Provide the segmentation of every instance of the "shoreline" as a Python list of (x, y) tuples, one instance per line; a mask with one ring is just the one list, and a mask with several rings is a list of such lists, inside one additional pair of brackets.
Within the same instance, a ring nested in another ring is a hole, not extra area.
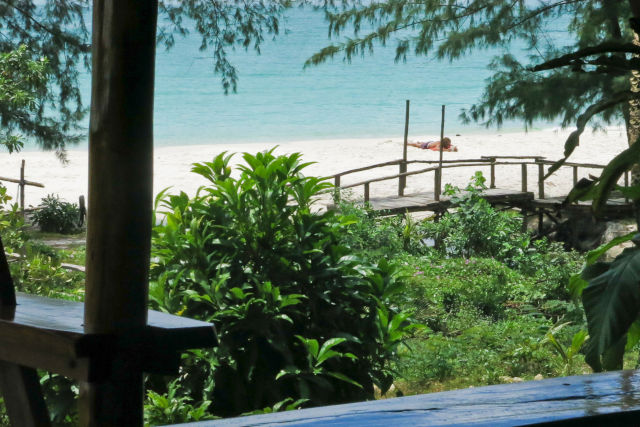
[[(275, 154), (299, 152), (303, 153), (302, 162), (316, 162), (304, 170), (305, 175), (328, 176), (351, 169), (402, 158), (403, 137), (390, 138), (342, 139), (260, 143), (253, 142), (221, 144), (156, 146), (154, 153), (154, 194), (168, 187), (172, 187), (171, 192), (183, 191), (191, 195), (207, 181), (190, 172), (192, 163), (208, 161), (221, 152), (258, 152), (277, 146)], [(30, 186), (26, 188), (26, 206), (37, 205), (41, 198), (49, 194), (59, 194), (61, 198), (76, 203), (79, 196), (87, 194), (88, 180), (88, 151), (84, 149), (68, 149), (69, 164), (63, 167), (53, 152), (25, 151), (16, 154), (0, 153), (0, 169), (5, 177), (18, 178), (21, 160), (26, 159), (25, 180), (44, 183), (45, 189)], [(562, 155), (565, 140), (573, 129), (551, 129), (515, 132), (473, 133), (449, 136), (460, 151), (444, 153), (445, 159), (470, 159), (485, 156), (529, 155), (544, 156), (550, 160), (558, 160)], [(621, 128), (609, 128), (606, 132), (598, 131), (594, 133), (588, 130), (582, 136), (580, 145), (571, 157), (571, 161), (605, 164), (627, 146), (625, 131)], [(550, 196), (566, 193), (572, 185), (571, 170), (566, 167), (547, 181), (546, 192)], [(520, 167), (497, 167), (496, 172), (497, 187), (518, 189), (520, 185)], [(450, 170), (443, 174), (443, 182), (464, 187), (476, 169), (460, 168)], [(398, 174), (397, 166), (351, 175), (343, 179), (343, 185), (372, 178)], [(407, 192), (432, 191), (432, 174), (408, 178)], [(371, 191), (372, 197), (394, 194), (397, 189), (397, 179), (372, 185)], [(439, 152), (408, 147), (408, 160), (438, 160)], [(17, 184), (3, 182), (12, 198), (17, 195)], [(529, 170), (530, 190), (536, 187), (537, 171)], [(410, 136), (409, 141), (434, 139), (433, 135)], [(580, 170), (580, 178), (589, 173), (596, 174), (598, 170)], [(410, 170), (421, 169), (423, 165), (411, 165)], [(241, 156), (235, 155), (233, 163), (241, 161)], [(356, 189), (354, 195), (359, 196), (362, 190)], [(488, 168), (484, 167), (483, 173), (488, 177)]]

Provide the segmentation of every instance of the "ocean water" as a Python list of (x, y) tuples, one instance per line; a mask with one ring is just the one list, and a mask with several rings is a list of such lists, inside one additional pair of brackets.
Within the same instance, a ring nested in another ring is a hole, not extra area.
[[(197, 33), (185, 38), (177, 38), (176, 44), (169, 52), (160, 47), (157, 54), (154, 129), (156, 146), (224, 143), (310, 141), (357, 138), (387, 139), (403, 137), (406, 99), (410, 100), (410, 136), (440, 136), (441, 105), (446, 105), (445, 134), (450, 135), (482, 132), (484, 128), (476, 124), (464, 126), (459, 119), (460, 112), (478, 100), (490, 73), (487, 66), (496, 51), (478, 51), (456, 62), (438, 61), (433, 58), (408, 56), (406, 63), (394, 63), (395, 50), (392, 42), (385, 48), (377, 47), (373, 56), (358, 57), (347, 63), (338, 57), (327, 63), (303, 69), (304, 60), (331, 42), (327, 35), (327, 24), (322, 13), (308, 8), (296, 8), (287, 12), (286, 33), (265, 41), (260, 56), (253, 51), (236, 50), (231, 56), (239, 74), (237, 94), (224, 95), (218, 76), (213, 73), (213, 61), (210, 53), (198, 51), (200, 41)], [(89, 101), (89, 75), (81, 82), (87, 105)], [(524, 125), (511, 122), (505, 130), (522, 130)]]

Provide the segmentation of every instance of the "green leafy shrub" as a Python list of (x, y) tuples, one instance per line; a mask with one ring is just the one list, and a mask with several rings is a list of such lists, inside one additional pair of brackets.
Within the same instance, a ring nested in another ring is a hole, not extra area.
[(485, 180), (481, 172), (477, 171), (463, 193), (459, 188), (446, 185), (445, 194), (451, 197), (452, 204), (457, 208), (455, 212), (445, 214), (440, 221), (428, 224), (426, 231), (427, 235), (433, 238), (439, 248), (449, 256), (469, 258), (473, 256), (484, 257), (495, 257), (508, 263), (513, 259), (520, 258), (526, 251), (530, 243), (529, 235), (521, 232), (522, 220), (514, 213), (497, 211), (483, 198), (481, 192), (486, 189)]
[(20, 260), (19, 262), (11, 263), (10, 268), (15, 287), (19, 291), (42, 296), (80, 301), (84, 299), (84, 273), (76, 271), (71, 271), (61, 268), (59, 258), (36, 254)]
[(20, 251), (25, 245), (29, 239), (28, 235), (24, 231), (24, 220), (16, 203), (10, 203), (12, 199), (7, 192), (7, 188), (0, 183), (0, 232), (5, 250), (9, 253), (14, 253)]
[(393, 382), (388, 363), (412, 326), (408, 314), (395, 308), (391, 297), (403, 288), (399, 275), (393, 266), (384, 261), (373, 265), (356, 257), (340, 242), (351, 220), (331, 212), (313, 212), (310, 205), (319, 192), (330, 187), (322, 179), (302, 176), (304, 167), (299, 154), (276, 157), (270, 151), (255, 155), (243, 154), (246, 164), (238, 167), (239, 177), (234, 177), (229, 163), (231, 156), (222, 153), (211, 162), (195, 164), (192, 170), (211, 182), (190, 199), (185, 193), (177, 195), (160, 194), (156, 203), (164, 208), (164, 220), (153, 230), (153, 258), (150, 291), (152, 305), (163, 310), (214, 322), (218, 329), (220, 344), (215, 350), (195, 352), (202, 357), (185, 360), (181, 384), (193, 401), (212, 401), (212, 412), (221, 415), (232, 415), (272, 406), (289, 398), (306, 399), (314, 405), (372, 399), (375, 385), (385, 392)]
[(37, 209), (33, 214), (33, 220), (39, 227), (42, 232), (52, 232), (64, 234), (71, 234), (79, 230), (80, 220), (80, 211), (77, 204), (63, 201), (56, 195), (51, 194), (42, 199), (41, 204), (41, 208)]
[(166, 394), (161, 394), (157, 393), (152, 390), (148, 390), (144, 407), (145, 426), (151, 426), (170, 423), (175, 424), (200, 421), (213, 419), (213, 417), (206, 412), (211, 402), (209, 401), (202, 402), (198, 405), (194, 406), (190, 398), (180, 394), (180, 389), (177, 379), (168, 383), (168, 389)]
[(351, 222), (342, 235), (342, 243), (368, 259), (375, 259), (393, 256), (405, 252), (418, 255), (427, 253), (429, 248), (424, 242), (424, 233), (420, 224), (409, 215), (383, 216), (384, 213), (373, 211), (368, 205), (362, 206), (357, 204), (342, 202), (338, 208), (344, 217), (350, 218)]

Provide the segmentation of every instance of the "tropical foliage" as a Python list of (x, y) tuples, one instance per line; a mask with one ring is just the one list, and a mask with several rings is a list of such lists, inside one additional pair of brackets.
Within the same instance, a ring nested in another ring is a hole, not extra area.
[[(57, 1), (14, 0), (3, 4), (0, 11), (0, 53), (0, 92), (8, 78), (11, 85), (27, 83), (19, 89), (26, 90), (31, 98), (28, 106), (24, 106), (19, 98), (8, 101), (0, 96), (0, 117), (5, 132), (16, 130), (23, 133), (24, 137), (33, 138), (43, 149), (54, 150), (65, 160), (65, 147), (78, 142), (83, 132), (79, 125), (87, 111), (78, 86), (79, 75), (89, 69), (91, 44), (87, 21), (90, 17), (90, 1), (84, 0)], [(238, 47), (258, 51), (266, 34), (279, 34), (281, 13), (288, 4), (288, 0), (264, 0), (249, 2), (214, 2), (198, 0), (180, 1), (159, 1), (158, 40), (167, 48), (172, 48), (176, 38), (195, 30), (202, 37), (201, 50), (211, 52), (213, 72), (221, 76), (224, 92), (235, 90), (238, 79), (237, 70), (228, 58), (229, 51)], [(18, 134), (8, 133), (0, 136), (17, 148), (22, 140)]]
[(371, 399), (374, 395), (374, 385), (384, 391), (388, 389), (393, 379), (389, 364), (409, 330), (415, 326), (410, 322), (408, 313), (397, 309), (392, 299), (403, 287), (401, 278), (393, 265), (383, 260), (373, 264), (354, 256), (339, 240), (353, 220), (330, 212), (313, 212), (312, 201), (329, 185), (317, 178), (304, 176), (299, 154), (277, 157), (270, 151), (254, 155), (244, 154), (235, 178), (230, 165), (231, 156), (222, 153), (212, 161), (194, 165), (193, 171), (210, 182), (194, 196), (161, 194), (158, 199), (160, 225), (154, 228), (152, 278), (149, 295), (153, 305), (160, 309), (213, 322), (218, 326), (220, 345), (211, 352), (198, 352), (185, 360), (181, 382), (183, 393), (196, 402), (211, 401), (214, 414), (231, 415), (271, 406), (288, 398), (308, 400), (313, 405)]
[[(492, 62), (493, 74), (480, 101), (462, 114), (463, 119), (483, 122), (487, 125), (501, 125), (504, 120), (522, 119), (527, 125), (538, 119), (560, 119), (564, 126), (575, 124), (576, 128), (565, 142), (564, 157), (546, 172), (549, 176), (566, 161), (580, 143), (580, 136), (590, 123), (596, 125), (621, 118), (625, 121), (630, 146), (612, 160), (598, 177), (581, 181), (567, 198), (567, 204), (579, 200), (593, 200), (594, 213), (598, 216), (623, 173), (637, 169), (640, 162), (640, 113), (638, 91), (640, 16), (633, 16), (629, 2), (563, 1), (519, 3), (517, 7), (506, 1), (479, 0), (445, 3), (399, 0), (361, 4), (350, 7), (328, 7), (329, 33), (337, 37), (351, 28), (355, 37), (327, 47), (308, 59), (307, 65), (318, 64), (337, 54), (343, 54), (347, 60), (354, 55), (373, 51), (376, 40), (384, 45), (395, 36), (396, 60), (403, 60), (411, 52), (417, 55), (435, 54), (437, 58), (454, 60), (473, 49), (506, 48), (515, 43), (530, 52), (525, 64), (506, 50)], [(622, 366), (624, 349), (636, 344), (636, 320), (640, 315), (640, 249), (637, 244), (626, 250), (612, 262), (597, 262), (597, 257), (590, 257), (578, 283), (577, 294), (581, 294), (589, 326), (588, 361), (595, 370), (612, 369)], [(633, 201), (636, 211), (640, 212), (640, 192), (636, 176), (632, 188), (620, 190)], [(564, 37), (553, 37), (554, 30), (561, 30)], [(640, 214), (635, 214), (640, 227)]]
[(80, 227), (80, 210), (77, 204), (60, 200), (59, 196), (51, 194), (43, 198), (38, 209), (33, 212), (32, 219), (38, 225), (41, 231), (46, 232), (51, 232), (63, 234), (70, 234), (78, 231)]
[[(538, 119), (548, 120), (560, 118), (565, 127), (578, 122), (584, 113), (589, 117), (598, 112), (604, 121), (618, 117), (623, 110), (614, 100), (621, 101), (632, 97), (628, 79), (635, 62), (617, 54), (602, 55), (609, 52), (638, 52), (631, 44), (633, 33), (629, 26), (630, 9), (626, 2), (565, 1), (511, 3), (507, 1), (481, 0), (444, 2), (396, 0), (341, 4), (328, 8), (329, 34), (338, 38), (351, 31), (353, 37), (326, 47), (307, 60), (307, 65), (318, 64), (340, 53), (348, 60), (356, 55), (371, 53), (380, 45), (395, 44), (396, 60), (406, 60), (407, 55), (433, 55), (439, 59), (454, 60), (475, 49), (488, 50), (497, 54), (491, 64), (492, 75), (479, 102), (463, 113), (463, 119), (483, 122), (487, 125), (500, 125), (506, 120), (522, 119), (527, 125)], [(514, 57), (512, 47), (524, 50), (529, 54), (522, 59)], [(571, 65), (564, 69), (557, 65)]]
[[(0, 119), (2, 123), (2, 129), (0, 129), (0, 145), (4, 145), (10, 153), (21, 149), (24, 144), (24, 137), (17, 132), (21, 131), (31, 135), (37, 133), (32, 120), (41, 111), (42, 106), (38, 101), (43, 97), (47, 90), (48, 76), (48, 61), (44, 58), (33, 59), (34, 54), (28, 50), (25, 45), (21, 45), (16, 50), (0, 54)], [(43, 121), (37, 125), (43, 131), (47, 130), (47, 124)]]

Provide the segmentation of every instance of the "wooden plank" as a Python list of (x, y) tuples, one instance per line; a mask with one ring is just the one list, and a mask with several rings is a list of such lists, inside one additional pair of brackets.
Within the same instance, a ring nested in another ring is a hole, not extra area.
[(481, 156), (482, 159), (524, 159), (522, 160), (529, 159), (539, 159), (541, 160), (547, 158), (543, 156)]
[(384, 427), (392, 425), (450, 426), (509, 426), (530, 424), (553, 423), (560, 425), (598, 425), (637, 426), (640, 413), (640, 401), (637, 394), (640, 384), (640, 379), (637, 371), (617, 371), (609, 373), (567, 377), (511, 384), (497, 385), (421, 395), (268, 414), (195, 423), (181, 424), (186, 427), (204, 427), (282, 425), (297, 425), (322, 426), (326, 425)]
[[(0, 359), (21, 364), (25, 366), (44, 369), (82, 380), (91, 379), (95, 381), (104, 376), (104, 362), (112, 356), (108, 351), (115, 350), (116, 336), (101, 334), (85, 334), (83, 327), (83, 303), (52, 299), (18, 293), (18, 303), (14, 313), (5, 313), (0, 322)], [(140, 342), (138, 352), (144, 352), (148, 359), (162, 359), (157, 363), (144, 366), (149, 371), (166, 371), (161, 362), (166, 361), (170, 364), (169, 368), (177, 367), (173, 358), (182, 351), (191, 348), (209, 347), (216, 344), (215, 329), (208, 323), (149, 310), (149, 325), (135, 339)], [(96, 357), (100, 360), (90, 364), (88, 359)], [(163, 354), (167, 355), (166, 359), (160, 358)]]
[(342, 176), (350, 174), (369, 170), (381, 167), (393, 166), (403, 162), (400, 158), (399, 160), (395, 160), (376, 164), (349, 170), (333, 175), (333, 177)]
[[(66, 332), (81, 335), (85, 334), (83, 327), (83, 321), (84, 303), (78, 302), (48, 298), (21, 293), (17, 293), (18, 306), (12, 323), (34, 327), (39, 329)], [(209, 337), (205, 345), (215, 344), (215, 331), (212, 324), (205, 322), (156, 311), (148, 310), (148, 326), (168, 337), (184, 333), (186, 334), (193, 333), (199, 337), (203, 332)]]
[(15, 290), (12, 278), (10, 272), (1, 237), (0, 238), (0, 309), (7, 307), (14, 307), (16, 304)]
[[(39, 183), (26, 180), (24, 181), (25, 185), (36, 186), (36, 187), (45, 188), (44, 184)], [(9, 182), (16, 183), (20, 184), (21, 180), (19, 179), (8, 178), (4, 177), (0, 177), (0, 181), (4, 181)]]
[[(435, 166), (419, 170), (406, 172), (407, 173), (391, 175), (379, 178), (371, 179), (347, 185), (343, 185), (341, 188), (345, 189), (355, 187), (369, 183), (379, 182), (387, 180), (394, 179), (398, 178), (402, 176), (409, 176), (439, 170), (439, 166)], [(475, 168), (479, 164), (450, 164), (448, 165), (443, 165), (442, 169), (454, 168), (474, 166)]]
[(0, 361), (0, 386), (6, 407), (12, 426), (18, 427), (46, 427), (50, 426), (49, 415), (42, 393), (38, 375), (35, 369), (28, 368), (7, 362)]
[[(393, 196), (382, 198), (371, 198), (369, 202), (373, 211), (385, 211), (391, 214), (408, 212), (431, 211), (437, 212), (448, 209), (451, 205), (449, 197), (441, 197), (439, 201), (435, 199), (435, 194), (431, 192), (425, 192), (423, 193), (417, 193), (401, 197)], [(495, 188), (497, 189), (488, 189), (483, 192), (483, 197), (492, 204), (510, 204), (516, 206), (521, 206), (528, 205), (533, 199), (533, 193), (529, 192), (524, 192)]]

